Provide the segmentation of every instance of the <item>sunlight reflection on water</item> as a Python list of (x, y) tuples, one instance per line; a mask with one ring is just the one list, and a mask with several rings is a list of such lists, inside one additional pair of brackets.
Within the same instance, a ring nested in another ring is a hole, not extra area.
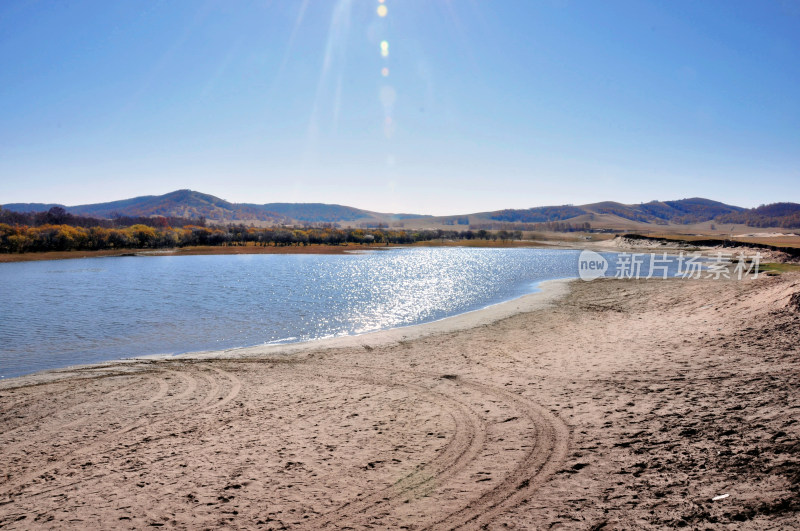
[(577, 251), (506, 249), (429, 248), (425, 249), (399, 249), (351, 255), (263, 255), (93, 258), (68, 261), (0, 264), (0, 279), (6, 310), (0, 325), (0, 375), (7, 377), (42, 369), (150, 354), (175, 353), (317, 339), (422, 323), (481, 308), (531, 292), (542, 279), (576, 276)]

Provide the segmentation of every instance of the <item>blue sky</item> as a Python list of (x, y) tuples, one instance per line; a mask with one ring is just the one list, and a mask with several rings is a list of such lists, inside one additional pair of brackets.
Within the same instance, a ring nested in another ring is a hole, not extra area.
[(378, 15), (379, 0), (145, 1), (3, 0), (0, 13), (0, 203), (27, 202), (91, 203), (189, 188), (238, 202), (332, 202), (380, 211), (444, 214), (607, 200), (634, 202), (701, 196), (745, 206), (800, 198), (800, 1), (577, 1), (385, 0), (386, 16)]

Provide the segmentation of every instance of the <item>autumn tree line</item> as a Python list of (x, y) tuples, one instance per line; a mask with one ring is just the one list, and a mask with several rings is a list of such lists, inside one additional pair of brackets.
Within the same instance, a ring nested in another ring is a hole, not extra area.
[(128, 227), (139, 224), (156, 227), (181, 227), (189, 225), (206, 226), (206, 221), (205, 217), (195, 218), (158, 216), (154, 217), (144, 216), (129, 216), (113, 213), (109, 219), (105, 219), (68, 213), (64, 208), (56, 206), (46, 211), (38, 212), (28, 212), (24, 213), (7, 210), (0, 208), (0, 223), (11, 225), (22, 225), (32, 227), (39, 227), (45, 225), (64, 225), (89, 228), (93, 227), (116, 228)]
[[(189, 220), (182, 218), (117, 218), (106, 220), (70, 215), (63, 217), (63, 212), (24, 214), (29, 224), (11, 223), (5, 211), (0, 211), (0, 253), (11, 253), (84, 250), (151, 249), (196, 246), (242, 246), (247, 245), (266, 246), (313, 245), (317, 244), (340, 245), (351, 243), (381, 245), (404, 244), (441, 239), (459, 240), (468, 239), (522, 239), (521, 231), (501, 231), (492, 234), (484, 230), (470, 231), (372, 229), (325, 227), (294, 228), (290, 227), (257, 228), (243, 225), (207, 226), (204, 220)], [(132, 220), (141, 222), (129, 224)]]

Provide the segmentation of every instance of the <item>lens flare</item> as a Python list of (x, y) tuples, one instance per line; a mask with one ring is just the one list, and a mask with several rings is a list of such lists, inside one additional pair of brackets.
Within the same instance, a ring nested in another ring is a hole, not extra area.
[(388, 77), (389, 75), (389, 70), (387, 67), (383, 67), (381, 71), (382, 76), (384, 77)]
[(382, 4), (380, 4), (377, 8), (377, 13), (379, 17), (386, 17), (388, 10), (386, 5)]
[(393, 123), (389, 120), (384, 122), (383, 132), (385, 137), (387, 140), (391, 140), (394, 135), (395, 131), (395, 127)]
[(391, 110), (396, 100), (397, 94), (394, 88), (390, 86), (383, 86), (380, 90), (380, 100), (383, 105), (387, 115), (391, 115)]
[(384, 57), (388, 57), (389, 53), (389, 45), (388, 41), (384, 40), (380, 42), (381, 55)]

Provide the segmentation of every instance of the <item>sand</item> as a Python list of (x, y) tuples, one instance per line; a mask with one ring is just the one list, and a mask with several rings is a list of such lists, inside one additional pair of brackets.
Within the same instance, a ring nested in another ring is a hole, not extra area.
[(47, 373), (0, 383), (0, 527), (12, 529), (51, 528), (101, 528), (404, 529), (660, 529), (673, 526), (703, 529), (784, 529), (800, 527), (800, 432), (799, 417), (800, 274), (785, 274), (753, 281), (669, 280), (548, 283), (542, 293), (431, 325), (299, 346), (203, 353), (171, 360), (152, 359)]

